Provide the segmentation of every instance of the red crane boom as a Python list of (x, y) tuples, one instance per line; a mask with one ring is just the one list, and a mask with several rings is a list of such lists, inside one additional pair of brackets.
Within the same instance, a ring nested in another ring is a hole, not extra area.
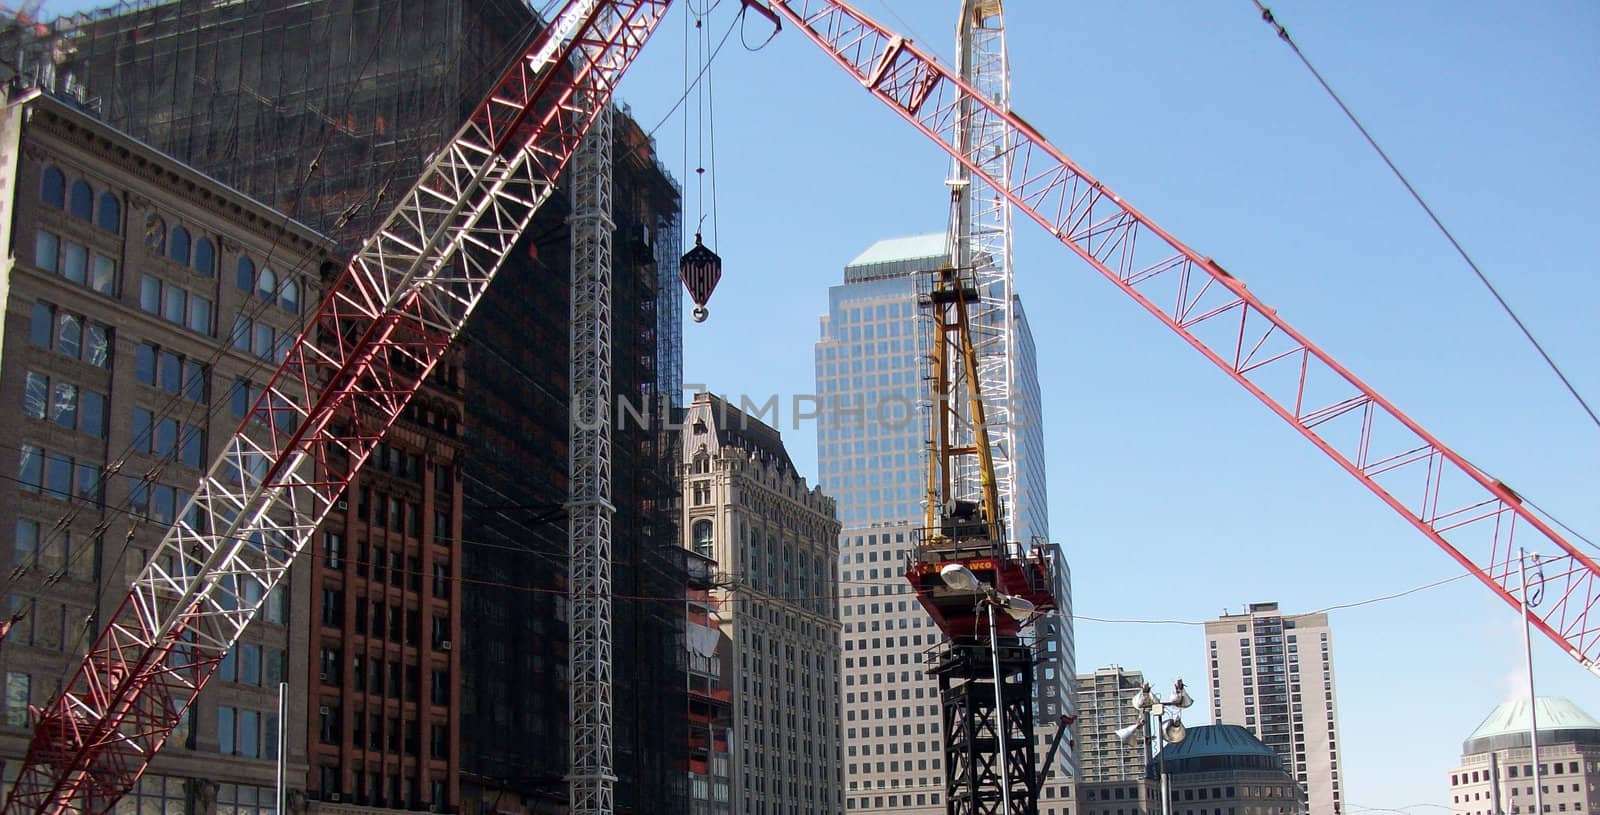
[[(24, 768), (6, 801), (5, 815), (38, 812), (104, 813), (131, 788), (360, 466), (451, 343), (620, 79), (661, 19), (670, 0), (572, 0), (429, 165), (380, 230), (364, 244), (223, 451), (59, 696), (41, 710)], [(1590, 670), (1600, 674), (1600, 622), (1589, 617), (1600, 597), (1600, 568), (1524, 505), (1511, 489), (1476, 469), (1294, 330), (1217, 264), (1178, 241), (1064, 156), (1018, 116), (998, 108), (910, 43), (837, 0), (768, 0), (766, 13), (788, 19), (873, 94), (980, 177), (990, 141), (957, 146), (959, 116), (985, 117), (971, 132), (1005, 134), (1013, 169), (1009, 184), (987, 178), (997, 190), (1316, 445), (1510, 604), (1517, 545), (1555, 546), (1566, 565), (1547, 584), (1557, 596), (1533, 622)]]

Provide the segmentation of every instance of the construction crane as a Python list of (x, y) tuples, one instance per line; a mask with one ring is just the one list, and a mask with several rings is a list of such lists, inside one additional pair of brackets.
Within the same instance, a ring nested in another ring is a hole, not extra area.
[[(105, 813), (135, 783), (366, 458), (461, 330), (497, 270), (605, 108), (614, 88), (661, 20), (671, 0), (570, 0), (421, 174), (374, 235), (363, 244), (206, 475), (58, 696), (39, 711), (26, 762), (6, 800), (6, 813)], [(1585, 666), (1600, 675), (1600, 616), (1591, 622), (1600, 567), (1527, 507), (1512, 489), (1473, 467), (1291, 327), (1218, 264), (1174, 238), (1054, 148), (1038, 132), (907, 41), (838, 0), (747, 0), (747, 6), (797, 29), (879, 99), (1222, 369), (1512, 606), (1517, 546), (1564, 553), (1547, 584), (1556, 596), (1532, 622)], [(570, 783), (572, 812), (593, 815), (611, 811), (609, 619), (605, 535), (574, 535), (574, 604), (595, 600), (594, 610), (571, 623), (575, 753)], [(960, 129), (1004, 136), (1011, 177), (988, 177), (981, 156), (998, 142), (961, 143)], [(997, 592), (1027, 592), (1027, 562), (1009, 558), (990, 574)], [(1001, 522), (993, 501), (975, 514), (956, 504), (950, 519), (980, 527)], [(602, 479), (594, 482), (590, 520), (608, 521)], [(1419, 475), (1420, 492), (1392, 492), (1385, 485), (1399, 475)], [(597, 201), (592, 246), (601, 253), (607, 219)], [(990, 545), (1008, 555), (1000, 529), (984, 530)], [(603, 329), (604, 320), (575, 315), (574, 325)], [(953, 527), (951, 552), (974, 537)], [(974, 558), (960, 562), (981, 579)], [(1009, 581), (1013, 562), (1024, 583)]]

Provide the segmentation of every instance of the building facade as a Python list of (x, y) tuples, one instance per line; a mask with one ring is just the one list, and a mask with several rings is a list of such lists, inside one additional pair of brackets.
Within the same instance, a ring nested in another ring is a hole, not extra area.
[(1210, 667), (1214, 722), (1242, 725), (1273, 749), (1304, 790), (1309, 813), (1316, 815), (1336, 815), (1344, 810), (1339, 763), (1336, 687), (1333, 668), (1331, 633), (1327, 614), (1282, 614), (1276, 602), (1251, 604), (1240, 614), (1227, 614), (1206, 624), (1207, 657)]
[[(0, 403), (20, 412), (0, 430), (7, 498), (0, 502), (0, 528), (14, 531), (6, 550), (14, 574), (5, 591), (9, 612), (21, 616), (0, 652), (5, 681), (5, 718), (0, 734), (7, 783), (14, 779), (28, 745), (30, 704), (44, 705), (120, 604), (147, 554), (164, 535), (225, 440), (244, 422), (254, 397), (316, 302), (332, 253), (332, 241), (50, 96), (13, 83), (0, 110), (0, 235), (5, 323), (0, 355)], [(301, 558), (273, 593), (126, 802), (129, 807), (200, 815), (274, 812), (274, 760), (281, 737), (288, 744), (289, 771), (302, 775), (312, 766), (305, 727), (317, 704), (303, 680), (308, 654), (304, 631), (313, 589), (309, 559)], [(289, 682), (288, 718), (279, 721), (276, 696), (279, 683)], [(303, 795), (290, 808), (304, 810)]]
[(1129, 703), (1145, 682), (1142, 672), (1125, 670), (1119, 666), (1110, 666), (1075, 677), (1079, 715), (1077, 723), (1080, 781), (1084, 783), (1117, 782), (1138, 779), (1145, 774), (1147, 755), (1141, 739), (1118, 739), (1117, 730), (1141, 723), (1141, 713)]
[[(712, 589), (731, 698), (731, 762), (726, 772), (733, 811), (755, 815), (835, 815), (843, 810), (839, 699), (840, 626), (833, 586), (837, 584), (838, 526), (835, 501), (799, 477), (777, 431), (710, 394), (700, 392), (688, 407), (682, 428), (683, 546), (717, 563), (719, 589)], [(710, 781), (716, 801), (720, 772), (713, 752)]]
[[(918, 406), (928, 399), (924, 386), (926, 345), (917, 298), (916, 275), (949, 264), (946, 235), (930, 234), (878, 241), (844, 267), (844, 283), (829, 289), (829, 307), (815, 351), (816, 389), (821, 405), (818, 433), (819, 479), (840, 504), (840, 560), (845, 646), (844, 691), (847, 809), (856, 812), (939, 813), (945, 811), (943, 754), (937, 683), (924, 673), (923, 656), (943, 636), (912, 596), (903, 568), (923, 522), (927, 419)], [(1019, 301), (1014, 384), (1019, 450), (1014, 452), (1017, 517), (1024, 543), (1042, 543), (1049, 538), (1044, 486), (1043, 431), (1034, 346)], [(1061, 715), (1075, 714), (1071, 693), (1073, 639), (1069, 612), (1039, 625), (1041, 661), (1036, 674), (1038, 738), (1046, 746)], [(1070, 610), (1070, 573), (1057, 549), (1057, 596), (1062, 608)], [(1044, 791), (1045, 801), (1068, 799), (1070, 787), (1059, 771)]]
[[(1235, 725), (1208, 725), (1188, 728), (1185, 740), (1164, 746), (1156, 758), (1150, 761), (1147, 778), (1157, 782), (1164, 773), (1167, 777), (1171, 798), (1170, 815), (1217, 815), (1225, 810), (1250, 815), (1301, 815), (1307, 811), (1301, 799), (1300, 785), (1281, 763), (1278, 752), (1265, 744), (1245, 728)], [(1085, 812), (1095, 815), (1111, 815), (1111, 801), (1084, 801)], [(1159, 785), (1154, 800), (1160, 802)], [(1147, 812), (1161, 810), (1147, 805)]]
[[(408, 612), (414, 600), (427, 634), (385, 645), (384, 660), (428, 680), (447, 662), (454, 695), (442, 709), (428, 695), (382, 701), (383, 749), (348, 753), (332, 776), (319, 767), (297, 780), (321, 809), (342, 810), (355, 798), (416, 807), (430, 794), (435, 717), (443, 713), (453, 734), (445, 807), (479, 815), (557, 812), (566, 805), (568, 754), (566, 539), (570, 277), (566, 195), (560, 191), (546, 203), (511, 253), (458, 341), (457, 369), (435, 394), (461, 407), (442, 432), (424, 415), (385, 441), (402, 454), (447, 456), (459, 489), (458, 517), (427, 517), (427, 501), (457, 500), (423, 484), (371, 474), (374, 492), (418, 497), (425, 534), (440, 522), (452, 530), (421, 546), (403, 531), (403, 558), (416, 557), (425, 571), (450, 551), (449, 579), (461, 585), (448, 602), (451, 651), (433, 643), (433, 612), (445, 612), (426, 572), (419, 588), (393, 585), (392, 563), (385, 566), (384, 603)], [(425, 159), (449, 138), (543, 22), (528, 5), (514, 0), (379, 0), (368, 4), (288, 0), (237, 3), (132, 1), (54, 21), (50, 40), (72, 43), (48, 69), (114, 125), (326, 232), (346, 254), (365, 238), (415, 178)], [(686, 690), (681, 659), (682, 613), (657, 598), (684, 596), (685, 578), (675, 532), (675, 448), (665, 443), (661, 399), (672, 401), (681, 378), (678, 193), (642, 129), (623, 113), (614, 124), (612, 388), (646, 419), (616, 424), (613, 433), (613, 680), (615, 799), (618, 812), (665, 812), (683, 800)], [(393, 705), (419, 705), (415, 780), (390, 768), (407, 764), (408, 718), (401, 712), (399, 753), (390, 752), (387, 729)], [(372, 585), (347, 567), (327, 585), (349, 606)], [(340, 702), (337, 752), (355, 738), (354, 701)], [(351, 563), (358, 561), (361, 531), (333, 528)], [(350, 614), (314, 636), (354, 630)], [(339, 692), (353, 681), (353, 658), (346, 653)], [(371, 692), (360, 734), (371, 744)], [(372, 771), (380, 764), (381, 797), (371, 795)], [(320, 750), (321, 704), (310, 712)], [(389, 795), (390, 776), (398, 776), (401, 796)], [(207, 81), (173, 83), (185, 71)]]
[(1539, 765), (1537, 774), (1532, 762), (1530, 705), (1526, 699), (1511, 700), (1497, 707), (1463, 743), (1461, 763), (1449, 773), (1451, 815), (1524, 815), (1537, 812), (1535, 786), (1541, 787), (1543, 812), (1592, 812), (1600, 807), (1600, 722), (1566, 698), (1539, 697), (1535, 708), (1539, 743)]

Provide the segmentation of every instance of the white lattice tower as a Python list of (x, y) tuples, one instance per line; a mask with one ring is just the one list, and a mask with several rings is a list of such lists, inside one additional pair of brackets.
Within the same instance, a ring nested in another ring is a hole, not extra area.
[(611, 260), (612, 236), (612, 110), (608, 104), (598, 114), (585, 142), (574, 158), (571, 170), (571, 304), (569, 458), (569, 588), (571, 599), (569, 630), (570, 773), (568, 780), (572, 815), (610, 815), (613, 810), (613, 754), (611, 562), (613, 505), (611, 480), (612, 380)]
[[(954, 190), (959, 197), (955, 210), (956, 266), (975, 268), (980, 299), (971, 316), (971, 331), (978, 355), (978, 383), (983, 397), (1006, 533), (1012, 540), (1018, 537), (1015, 457), (1017, 453), (1013, 391), (1015, 367), (1011, 205), (990, 180), (1009, 185), (1011, 144), (1008, 131), (989, 117), (964, 115), (956, 133), (964, 151), (978, 162), (981, 172), (974, 174), (958, 161), (953, 163)], [(1003, 110), (1010, 107), (1009, 68), (1000, 0), (963, 0), (958, 31), (957, 58), (963, 80)], [(978, 479), (969, 457), (962, 468), (957, 493), (966, 499), (976, 497)]]

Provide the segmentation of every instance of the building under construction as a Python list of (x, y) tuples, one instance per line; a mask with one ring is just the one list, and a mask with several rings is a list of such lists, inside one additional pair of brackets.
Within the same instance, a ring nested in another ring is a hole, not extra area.
[[(512, 0), (180, 0), (162, 3), (128, 3), (5, 32), (6, 72), (24, 74), (80, 102), (112, 125), (329, 235), (347, 252), (366, 236), (542, 24), (537, 13)], [(462, 344), (461, 561), (452, 571), (460, 579), (459, 778), (448, 805), (472, 814), (560, 811), (564, 802), (568, 720), (565, 586), (568, 408), (568, 252), (565, 196), (559, 194), (540, 211), (465, 331)], [(613, 437), (615, 732), (618, 812), (672, 813), (684, 803), (683, 566), (674, 531), (672, 449), (662, 443), (662, 401), (677, 398), (681, 379), (678, 191), (637, 124), (619, 114), (614, 152), (613, 392), (649, 422), (619, 421)], [(315, 802), (358, 800), (363, 757), (340, 754), (337, 768), (312, 767), (304, 787)]]

